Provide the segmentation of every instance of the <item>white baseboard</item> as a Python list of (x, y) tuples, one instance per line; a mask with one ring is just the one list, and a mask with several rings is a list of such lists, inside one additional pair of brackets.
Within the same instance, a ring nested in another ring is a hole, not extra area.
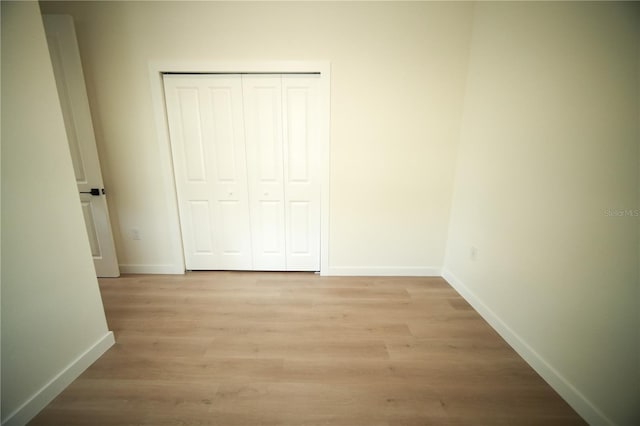
[(329, 267), (327, 273), (322, 275), (335, 276), (430, 276), (440, 276), (441, 272), (440, 268), (432, 267)]
[(115, 343), (114, 334), (110, 331), (72, 362), (39, 390), (17, 409), (2, 421), (2, 426), (23, 426), (33, 418), (95, 361), (111, 347)]
[(160, 265), (147, 264), (149, 265), (141, 264), (120, 264), (119, 267), (121, 273), (128, 274), (164, 274), (181, 275), (185, 273), (184, 269), (180, 266), (172, 265), (171, 264), (167, 265), (159, 264)]
[[(322, 275), (333, 276), (441, 276), (441, 272), (440, 268), (432, 267), (329, 267), (327, 272), (322, 271)], [(181, 266), (171, 265), (119, 264), (120, 272), (126, 274), (174, 274), (181, 275), (185, 273), (184, 269)]]
[(513, 330), (466, 285), (447, 269), (443, 269), (442, 276), (500, 335), (550, 386), (586, 421), (591, 425), (611, 425), (615, 424), (577, 389), (559, 372), (541, 356), (520, 336)]

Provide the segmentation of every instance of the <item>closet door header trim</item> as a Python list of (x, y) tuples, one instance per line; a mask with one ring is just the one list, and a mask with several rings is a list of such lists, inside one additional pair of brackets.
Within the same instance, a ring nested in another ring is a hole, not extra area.
[(162, 72), (163, 75), (277, 75), (321, 75), (321, 72)]

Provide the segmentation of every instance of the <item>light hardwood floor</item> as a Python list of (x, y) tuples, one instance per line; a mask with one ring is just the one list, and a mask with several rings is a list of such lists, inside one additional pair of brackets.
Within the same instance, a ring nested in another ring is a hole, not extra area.
[(323, 277), (305, 273), (263, 273), (195, 272), (180, 276), (127, 276), (99, 281), (110, 329), (115, 333), (117, 343), (33, 420), (31, 425), (297, 425), (391, 426), (444, 425), (583, 425), (582, 419), (539, 377), (442, 278)]

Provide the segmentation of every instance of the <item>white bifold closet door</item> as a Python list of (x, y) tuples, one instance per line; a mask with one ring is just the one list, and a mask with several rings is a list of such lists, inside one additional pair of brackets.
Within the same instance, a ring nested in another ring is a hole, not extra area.
[(232, 270), (279, 270), (318, 271), (320, 262), (320, 196), (317, 75), (226, 75), (206, 74), (202, 75), (164, 75), (164, 84), (186, 265), (187, 269)]
[(187, 269), (252, 269), (251, 230), (247, 225), (249, 219), (242, 105), (242, 85), (240, 76), (196, 75), (164, 75), (166, 101), (184, 250)]

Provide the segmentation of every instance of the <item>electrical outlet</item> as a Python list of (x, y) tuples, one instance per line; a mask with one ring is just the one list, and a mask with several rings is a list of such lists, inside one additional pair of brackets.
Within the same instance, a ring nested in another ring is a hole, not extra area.
[(478, 250), (475, 246), (471, 246), (470, 249), (470, 259), (473, 261), (477, 260), (478, 254)]
[(130, 233), (132, 240), (140, 240), (140, 234), (139, 229), (135, 228), (130, 229)]

